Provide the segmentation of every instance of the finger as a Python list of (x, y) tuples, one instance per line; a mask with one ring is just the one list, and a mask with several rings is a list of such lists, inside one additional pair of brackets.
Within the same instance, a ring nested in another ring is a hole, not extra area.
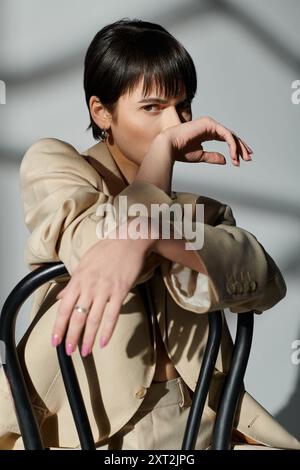
[(56, 298), (59, 299), (63, 296), (66, 290), (66, 288), (67, 286), (61, 290), (57, 295)]
[(252, 154), (253, 152), (253, 151), (245, 141), (243, 138), (242, 140), (239, 136), (239, 138), (245, 146), (249, 154)]
[(252, 160), (251, 156), (246, 147), (243, 143), (241, 139), (233, 132), (232, 134), (236, 142), (237, 148), (238, 153), (244, 161), (250, 161)]
[(248, 161), (252, 160), (251, 156), (246, 147), (240, 138), (237, 138), (238, 145), (241, 150), (242, 154), (242, 156), (243, 160)]
[[(233, 136), (235, 140), (237, 148), (237, 153), (239, 157), (239, 167), (240, 165), (240, 157), (243, 158), (243, 149), (239, 140), (235, 134), (233, 134)], [(245, 149), (244, 150), (245, 152)]]
[(111, 338), (117, 322), (122, 305), (122, 297), (115, 295), (110, 298), (110, 299), (106, 307), (101, 324), (100, 345), (101, 348), (107, 345), (107, 344)]
[(222, 165), (226, 164), (226, 159), (224, 155), (218, 152), (211, 152), (203, 151), (201, 159), (201, 161), (212, 164), (218, 164)]
[(59, 304), (56, 320), (53, 327), (52, 334), (52, 343), (55, 347), (61, 342), (66, 330), (74, 305), (78, 298), (80, 294), (79, 287), (72, 287), (67, 289), (63, 299), (60, 300), (60, 306)]
[(226, 164), (226, 160), (223, 154), (222, 154), (218, 152), (210, 152), (202, 150), (196, 150), (198, 151), (185, 152), (185, 153), (181, 158), (177, 157), (177, 160), (186, 162), (187, 161), (191, 163), (198, 163), (203, 162), (215, 164)]
[(218, 135), (222, 138), (222, 140), (226, 141), (228, 145), (230, 150), (230, 154), (232, 162), (235, 166), (239, 166), (239, 158), (237, 145), (235, 140), (231, 132), (226, 128), (219, 123), (217, 123), (216, 127), (216, 131)]
[(177, 152), (176, 159), (177, 161), (192, 162), (200, 162), (203, 152), (204, 152), (200, 139), (198, 139), (194, 142), (191, 141), (186, 144), (184, 150), (180, 151)]
[(245, 141), (245, 140), (240, 137), (238, 137), (234, 131), (230, 129), (229, 129), (231, 133), (237, 137), (245, 146), (248, 152), (249, 153), (253, 153), (253, 151), (250, 147)]
[(84, 327), (86, 323), (88, 314), (79, 311), (74, 307), (77, 305), (86, 309), (90, 309), (92, 303), (92, 299), (91, 295), (86, 294), (81, 294), (77, 301), (73, 306), (71, 315), (69, 321), (68, 327), (65, 344), (67, 354), (70, 355), (75, 351), (78, 343), (79, 338)]
[(98, 331), (100, 325), (104, 310), (108, 300), (108, 296), (101, 295), (95, 299), (92, 306), (87, 319), (83, 338), (82, 342), (81, 355), (84, 357), (88, 355), (92, 351), (94, 344), (96, 335)]

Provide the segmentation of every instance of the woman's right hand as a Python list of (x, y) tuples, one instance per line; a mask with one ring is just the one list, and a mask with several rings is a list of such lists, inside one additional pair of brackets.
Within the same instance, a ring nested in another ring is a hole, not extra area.
[(160, 135), (167, 139), (171, 149), (172, 158), (177, 161), (188, 162), (192, 163), (199, 162), (205, 162), (215, 164), (226, 164), (226, 160), (224, 155), (218, 152), (210, 152), (203, 150), (202, 143), (206, 141), (215, 140), (227, 142), (230, 150), (230, 155), (232, 163), (236, 166), (240, 165), (239, 157), (246, 161), (250, 161), (253, 152), (249, 146), (231, 130), (222, 125), (209, 116), (206, 116), (201, 118), (183, 123), (164, 129)]

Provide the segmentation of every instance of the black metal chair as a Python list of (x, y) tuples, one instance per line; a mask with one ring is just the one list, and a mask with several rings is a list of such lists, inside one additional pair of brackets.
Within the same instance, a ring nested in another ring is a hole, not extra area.
[[(1, 312), (0, 321), (0, 340), (5, 344), (5, 360), (2, 360), (5, 374), (8, 380), (14, 401), (17, 418), (25, 450), (45, 450), (39, 428), (26, 385), (23, 373), (18, 356), (15, 339), (15, 326), (18, 313), (22, 305), (34, 292), (38, 288), (45, 283), (68, 273), (62, 262), (46, 263), (27, 275), (18, 283), (6, 299)], [(237, 315), (237, 330), (230, 370), (227, 375), (223, 388), (217, 413), (213, 437), (212, 450), (223, 450), (230, 449), (231, 437), (233, 422), (239, 397), (241, 392), (245, 373), (250, 352), (253, 332), (253, 311)], [(220, 345), (222, 332), (222, 318), (221, 311), (209, 312), (209, 333), (205, 353), (187, 422), (181, 450), (194, 450), (204, 407), (216, 361)], [(88, 417), (71, 357), (65, 353), (65, 338), (57, 348), (58, 358), (66, 391), (79, 438), (81, 448), (85, 450), (95, 450), (95, 445)], [(150, 295), (145, 282), (142, 286), (143, 295)]]

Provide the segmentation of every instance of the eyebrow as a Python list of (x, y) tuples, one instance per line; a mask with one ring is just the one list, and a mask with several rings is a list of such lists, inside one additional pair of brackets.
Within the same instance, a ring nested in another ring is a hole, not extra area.
[[(164, 99), (156, 97), (150, 97), (139, 101), (138, 103), (145, 103), (154, 102), (162, 104), (166, 104), (168, 101)], [(177, 104), (180, 104), (188, 101), (192, 101), (187, 98), (184, 99)]]

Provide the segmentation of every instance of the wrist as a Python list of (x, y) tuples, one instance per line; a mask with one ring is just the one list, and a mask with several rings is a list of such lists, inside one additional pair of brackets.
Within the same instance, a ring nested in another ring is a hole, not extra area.
[(148, 171), (160, 168), (164, 170), (165, 168), (172, 169), (174, 164), (174, 160), (172, 157), (172, 146), (170, 141), (166, 135), (162, 133), (160, 133), (153, 139), (143, 160), (141, 164), (138, 172), (135, 179), (140, 179), (140, 174), (143, 173), (143, 168), (146, 167)]
[(141, 216), (129, 216), (126, 221), (121, 224), (117, 227), (117, 238), (131, 240), (135, 240), (135, 248), (140, 250), (147, 256), (152, 252), (156, 242), (160, 235), (159, 229), (151, 217)]
[(153, 218), (149, 217), (142, 216), (138, 217), (139, 221), (139, 229), (141, 245), (144, 249), (147, 257), (155, 249), (157, 242), (160, 237), (160, 232), (159, 225), (156, 224)]
[(160, 159), (164, 159), (171, 164), (174, 164), (174, 160), (172, 154), (172, 143), (170, 139), (167, 134), (163, 131), (157, 135), (152, 141), (148, 151), (147, 154), (158, 155), (160, 156)]

